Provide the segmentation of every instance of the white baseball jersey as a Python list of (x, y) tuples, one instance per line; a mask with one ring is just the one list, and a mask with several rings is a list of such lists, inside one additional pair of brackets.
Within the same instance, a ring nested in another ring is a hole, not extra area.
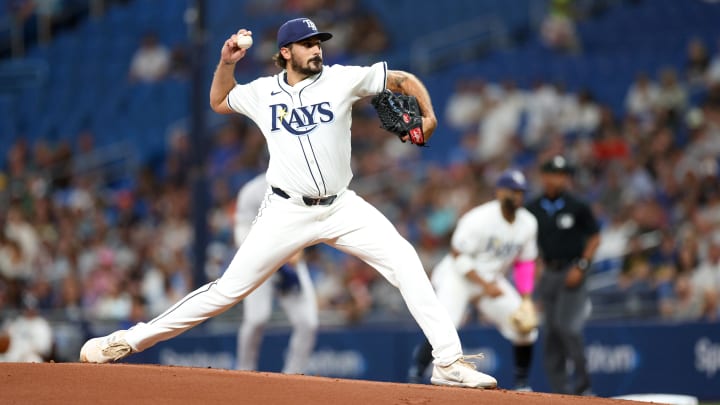
[(385, 88), (387, 69), (385, 62), (380, 62), (368, 67), (333, 65), (324, 67), (321, 73), (311, 76), (294, 86), (287, 85), (283, 72), (276, 75), (257, 79), (247, 84), (239, 84), (229, 92), (228, 103), (230, 108), (251, 118), (259, 126), (267, 141), (270, 157), (267, 179), (270, 184), (293, 194), (318, 197), (338, 194), (349, 185), (352, 175), (350, 163), (351, 143), (350, 137), (351, 115), (344, 112), (349, 110), (354, 102), (363, 97), (378, 93)]
[[(521, 297), (506, 277), (509, 269), (514, 262), (533, 260), (537, 257), (538, 251), (536, 242), (537, 222), (534, 216), (524, 208), (518, 208), (514, 222), (510, 223), (503, 217), (499, 200), (494, 200), (474, 208), (460, 218), (452, 237), (452, 247), (463, 256), (472, 260), (461, 260), (448, 253), (433, 270), (432, 279), (438, 297), (443, 306), (448, 312), (454, 324), (459, 327), (465, 318), (466, 311), (470, 302), (476, 302), (478, 311), (494, 324), (505, 338), (516, 344), (529, 344), (535, 341), (538, 335), (537, 329), (528, 334), (519, 334), (511, 322), (511, 316), (521, 305)], [(485, 295), (481, 287), (464, 276), (470, 271), (474, 271), (486, 281), (493, 281), (502, 291), (501, 295), (494, 298)]]
[[(474, 208), (461, 217), (452, 236), (452, 248), (462, 254), (473, 258), (473, 270), (486, 280), (492, 280), (504, 276), (512, 264), (516, 261), (528, 261), (537, 259), (538, 252), (536, 239), (538, 226), (535, 218), (529, 211), (522, 207), (517, 210), (515, 219), (511, 224), (503, 217), (499, 200), (494, 200)], [(463, 274), (472, 269), (457, 269)]]
[[(450, 365), (463, 355), (460, 340), (452, 321), (434, 293), (418, 255), (414, 248), (382, 213), (347, 187), (352, 178), (350, 133), (352, 104), (360, 98), (380, 93), (386, 86), (387, 66), (382, 62), (368, 67), (335, 65), (323, 67), (322, 71), (292, 86), (284, 82), (285, 73), (257, 79), (247, 84), (236, 85), (228, 94), (228, 104), (231, 109), (252, 119), (259, 127), (267, 140), (270, 158), (266, 179), (270, 185), (282, 189), (285, 193), (270, 192), (263, 202), (261, 211), (227, 269), (219, 279), (197, 289), (165, 312), (148, 322), (135, 325), (123, 336), (135, 351), (142, 351), (161, 341), (166, 340), (223, 311), (243, 299), (265, 281), (283, 264), (301, 249), (319, 243), (324, 243), (341, 251), (359, 258), (373, 267), (394, 286), (398, 288), (410, 311), (432, 345), (436, 364), (443, 366)], [(336, 195), (324, 204), (306, 204), (300, 196), (322, 197)]]

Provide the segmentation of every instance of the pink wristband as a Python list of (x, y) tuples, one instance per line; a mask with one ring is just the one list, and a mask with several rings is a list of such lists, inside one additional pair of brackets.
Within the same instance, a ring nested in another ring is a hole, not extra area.
[(514, 266), (514, 277), (516, 288), (521, 295), (528, 294), (532, 292), (534, 288), (534, 282), (535, 262), (531, 260), (530, 261), (516, 262)]

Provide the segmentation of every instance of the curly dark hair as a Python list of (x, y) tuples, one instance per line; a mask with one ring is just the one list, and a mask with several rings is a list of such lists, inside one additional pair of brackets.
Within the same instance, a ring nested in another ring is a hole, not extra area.
[[(275, 65), (283, 69), (285, 69), (287, 65), (287, 61), (282, 55), (279, 50), (277, 53), (272, 56), (272, 60), (274, 61)], [(293, 44), (292, 43), (286, 46), (288, 49), (292, 49)]]

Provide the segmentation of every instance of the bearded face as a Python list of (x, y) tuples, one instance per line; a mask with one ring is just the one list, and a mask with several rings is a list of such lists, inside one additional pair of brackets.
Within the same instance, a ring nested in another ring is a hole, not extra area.
[(323, 63), (322, 56), (318, 55), (312, 56), (308, 60), (306, 56), (297, 55), (295, 52), (292, 52), (292, 56), (290, 62), (293, 70), (304, 75), (310, 76), (322, 72)]
[(321, 72), (323, 67), (322, 48), (321, 42), (317, 37), (313, 37), (291, 44), (288, 48), (290, 56), (288, 60), (290, 70), (299, 73), (304, 76), (310, 76)]
[(524, 196), (523, 192), (518, 190), (502, 189), (497, 189), (497, 198), (500, 202), (501, 206), (503, 210), (509, 213), (513, 213), (522, 206)]

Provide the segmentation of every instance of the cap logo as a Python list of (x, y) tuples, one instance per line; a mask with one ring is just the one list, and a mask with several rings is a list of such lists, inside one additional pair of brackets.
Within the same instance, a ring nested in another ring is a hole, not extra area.
[(513, 171), (511, 174), (512, 177), (515, 182), (519, 184), (523, 184), (525, 183), (525, 179), (522, 173), (518, 171)]
[(308, 27), (310, 29), (313, 31), (317, 31), (316, 25), (312, 21), (308, 19), (304, 19), (303, 21)]

